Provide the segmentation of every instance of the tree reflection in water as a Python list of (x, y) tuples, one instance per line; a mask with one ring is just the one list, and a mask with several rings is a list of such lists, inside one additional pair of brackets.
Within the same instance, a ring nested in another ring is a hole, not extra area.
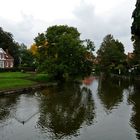
[(11, 95), (13, 96), (1, 96), (0, 99), (0, 131), (4, 129), (2, 128), (9, 124), (9, 122), (8, 122), (13, 115), (13, 111), (15, 111), (15, 107), (18, 99), (18, 96), (17, 96)]
[(46, 133), (53, 139), (60, 139), (66, 137), (71, 137), (72, 135), (76, 136), (79, 132), (78, 131), (82, 126), (83, 125), (89, 125), (93, 123), (94, 115), (94, 103), (92, 97), (91, 91), (88, 89), (84, 87), (85, 88), (80, 89), (80, 85), (76, 84), (63, 84), (63, 85), (55, 87), (51, 87), (46, 90), (43, 91), (44, 98), (43, 96), (41, 100), (40, 111), (40, 115), (38, 123), (38, 126), (40, 130)]
[(15, 107), (14, 106), (16, 105), (18, 98), (18, 96), (17, 96), (11, 95), (13, 96), (1, 96), (0, 101), (0, 122), (3, 122), (7, 120), (12, 114), (11, 113)]
[(98, 93), (99, 98), (101, 101), (105, 109), (105, 112), (106, 110), (108, 114), (114, 107), (115, 107), (119, 105), (119, 103), (121, 103), (123, 99), (123, 90), (125, 87), (126, 86), (122, 84), (124, 83), (119, 79), (113, 79), (101, 77), (99, 80)]
[(133, 93), (132, 91), (129, 95), (129, 100), (128, 98), (129, 102), (133, 105), (133, 112), (131, 116), (132, 116), (130, 121), (132, 125), (132, 126), (136, 131), (137, 132), (136, 135), (139, 140), (140, 138), (140, 90), (139, 81), (137, 81), (134, 85)]

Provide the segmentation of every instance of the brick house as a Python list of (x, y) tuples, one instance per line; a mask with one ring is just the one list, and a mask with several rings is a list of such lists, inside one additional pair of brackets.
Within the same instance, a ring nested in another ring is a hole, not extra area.
[(0, 68), (13, 68), (14, 64), (14, 60), (12, 56), (7, 52), (9, 51), (4, 51), (1, 47), (0, 49)]

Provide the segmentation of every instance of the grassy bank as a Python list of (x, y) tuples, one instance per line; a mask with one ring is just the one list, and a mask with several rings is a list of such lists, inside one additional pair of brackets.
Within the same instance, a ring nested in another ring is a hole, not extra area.
[(3, 72), (5, 73), (0, 73), (0, 90), (4, 90), (15, 89), (25, 87), (31, 86), (36, 84), (37, 82), (30, 80), (28, 79), (33, 76), (32, 75), (32, 74), (27, 73), (15, 72)]

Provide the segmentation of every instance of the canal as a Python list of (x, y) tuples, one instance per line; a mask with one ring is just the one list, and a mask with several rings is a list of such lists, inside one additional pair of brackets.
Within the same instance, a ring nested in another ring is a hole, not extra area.
[(83, 84), (77, 84), (69, 83), (51, 87), (43, 90), (29, 93), (21, 94), (0, 96), (0, 140), (52, 140), (56, 139), (69, 140), (69, 139), (74, 140), (140, 140), (140, 89), (139, 82), (133, 82), (116, 79), (102, 77), (98, 78), (93, 77), (88, 81), (83, 81)]

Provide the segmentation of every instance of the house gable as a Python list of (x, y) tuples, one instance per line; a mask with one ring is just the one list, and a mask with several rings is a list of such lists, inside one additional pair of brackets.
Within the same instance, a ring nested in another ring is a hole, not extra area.
[(14, 65), (14, 60), (12, 56), (8, 53), (8, 51), (5, 52), (1, 47), (0, 49), (0, 68), (12, 68)]

